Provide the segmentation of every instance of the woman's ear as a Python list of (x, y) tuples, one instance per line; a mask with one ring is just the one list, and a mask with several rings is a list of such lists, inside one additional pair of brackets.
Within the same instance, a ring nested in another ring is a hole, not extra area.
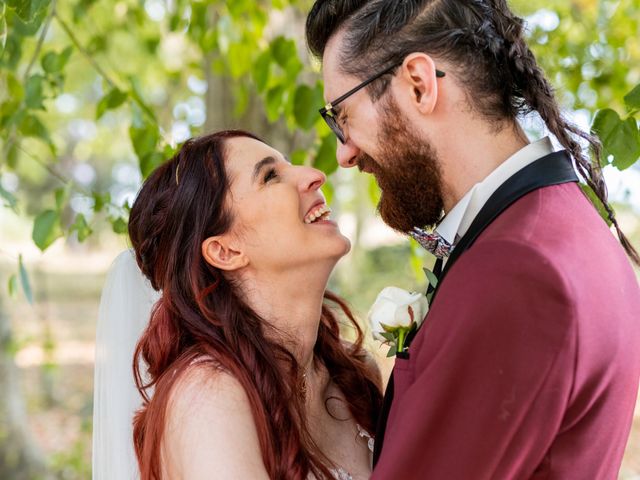
[(405, 59), (402, 66), (404, 85), (411, 97), (410, 103), (423, 114), (428, 114), (432, 113), (435, 107), (438, 96), (438, 85), (436, 79), (436, 68), (433, 60), (428, 54), (416, 52), (408, 55)]
[(249, 264), (247, 256), (234, 245), (226, 235), (222, 235), (206, 238), (202, 244), (202, 253), (206, 262), (215, 267), (225, 271), (232, 271), (237, 270)]

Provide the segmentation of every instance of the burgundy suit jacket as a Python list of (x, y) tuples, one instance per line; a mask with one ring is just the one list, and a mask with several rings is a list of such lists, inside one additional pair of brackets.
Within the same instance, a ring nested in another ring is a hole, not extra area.
[(640, 374), (640, 291), (635, 275), (622, 248), (575, 182), (539, 188), (517, 200), (484, 229), (470, 248), (458, 258), (440, 284), (424, 324), (412, 341), (409, 359), (397, 358), (394, 373), (395, 388), (382, 448), (372, 479), (480, 480), (485, 479), (616, 479), (630, 430)]

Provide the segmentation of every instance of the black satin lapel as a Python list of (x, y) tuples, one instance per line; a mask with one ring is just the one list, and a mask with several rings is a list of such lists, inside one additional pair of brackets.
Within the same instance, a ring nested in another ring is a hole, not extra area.
[(504, 211), (515, 202), (527, 194), (539, 188), (571, 182), (578, 182), (578, 178), (573, 167), (571, 160), (565, 151), (558, 151), (537, 160), (516, 173), (495, 191), (480, 211), (465, 234), (459, 241), (452, 252), (439, 279), (438, 286), (439, 286), (449, 270), (463, 252), (468, 249), (482, 232)]
[(389, 414), (394, 394), (394, 378), (392, 370), (387, 386), (383, 400), (383, 403), (377, 424), (375, 436), (373, 456), (373, 466), (375, 467), (380, 455), (386, 430), (387, 419)]

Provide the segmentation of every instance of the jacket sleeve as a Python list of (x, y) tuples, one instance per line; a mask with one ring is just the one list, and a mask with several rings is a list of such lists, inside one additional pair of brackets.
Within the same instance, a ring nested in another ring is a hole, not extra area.
[(558, 432), (571, 392), (576, 351), (574, 315), (566, 282), (538, 252), (526, 245), (495, 240), (476, 245), (461, 257), (442, 283), (425, 323), (410, 349), (411, 357), (407, 360), (397, 359), (394, 374), (396, 392), (388, 420), (383, 449), (372, 479), (429, 479), (466, 480), (531, 478), (537, 468), (544, 469), (545, 455)]

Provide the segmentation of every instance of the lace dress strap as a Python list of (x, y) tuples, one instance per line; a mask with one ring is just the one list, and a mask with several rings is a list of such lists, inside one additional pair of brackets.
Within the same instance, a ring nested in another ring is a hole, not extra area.
[(367, 440), (367, 445), (370, 451), (371, 453), (372, 451), (373, 454), (375, 441), (372, 435), (364, 429), (358, 424), (356, 424), (359, 436)]
[[(358, 436), (366, 440), (368, 448), (372, 454), (374, 450), (374, 439), (370, 433), (368, 432), (358, 424), (356, 425), (358, 432)], [(338, 468), (331, 471), (333, 475), (335, 480), (353, 480), (352, 475), (342, 468)]]

